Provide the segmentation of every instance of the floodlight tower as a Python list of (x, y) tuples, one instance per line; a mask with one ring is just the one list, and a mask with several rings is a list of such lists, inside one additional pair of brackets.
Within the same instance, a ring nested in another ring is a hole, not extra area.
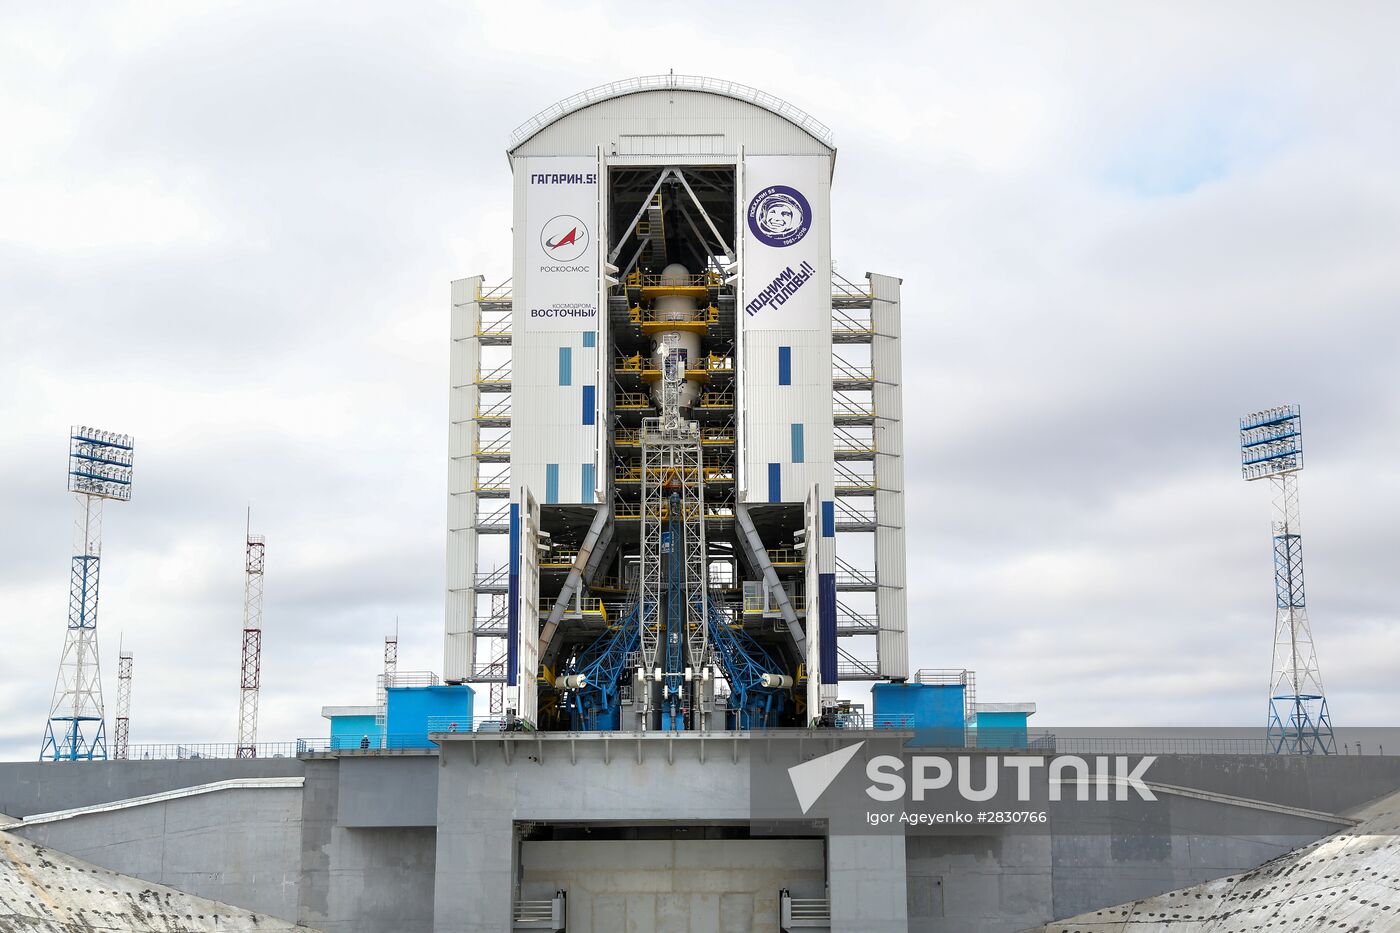
[(245, 597), (244, 601), (239, 720), (237, 754), (239, 758), (255, 758), (261, 658), (263, 587), (265, 540), (261, 535), (252, 535), (249, 509), (245, 553)]
[(1267, 737), (1273, 753), (1302, 754), (1336, 754), (1335, 741), (1306, 609), (1301, 549), (1301, 529), (1296, 473), (1303, 468), (1300, 410), (1295, 404), (1247, 414), (1240, 422), (1243, 478), (1250, 481), (1268, 478), (1274, 487), (1273, 549), (1275, 566), (1276, 616)]
[(103, 504), (106, 499), (125, 501), (130, 499), (134, 445), (131, 437), (88, 427), (73, 427), (70, 432), (69, 491), (76, 495), (77, 513), (74, 555), (71, 562), (69, 607), (67, 633), (40, 754), (40, 760), (82, 760), (105, 759), (107, 754), (97, 635), (97, 618), (101, 542), (100, 535)]
[(130, 651), (119, 648), (117, 706), (115, 721), (115, 737), (113, 759), (125, 761), (128, 757), (129, 717), (131, 697), (133, 656)]

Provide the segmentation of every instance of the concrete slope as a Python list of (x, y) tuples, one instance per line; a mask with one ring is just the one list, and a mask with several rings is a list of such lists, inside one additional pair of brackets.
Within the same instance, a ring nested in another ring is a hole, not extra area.
[(1313, 930), (1400, 931), (1400, 793), (1375, 802), (1351, 814), (1362, 821), (1355, 826), (1272, 860), (1251, 871), (1059, 921), (1035, 929), (1041, 933), (1232, 933), (1236, 931)]
[(275, 933), (292, 930), (315, 933), (304, 927), (118, 874), (5, 832), (0, 832), (0, 933), (192, 933), (215, 930), (224, 933)]

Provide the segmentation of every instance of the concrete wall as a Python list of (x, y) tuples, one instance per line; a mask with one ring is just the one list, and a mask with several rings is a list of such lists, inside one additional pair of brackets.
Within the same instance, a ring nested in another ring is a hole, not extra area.
[(303, 762), (294, 758), (245, 760), (207, 759), (107, 761), (101, 762), (0, 762), (0, 812), (16, 817), (93, 805), (197, 785), (244, 777), (300, 776), (304, 773)]
[(432, 933), (436, 837), (432, 828), (386, 829), (356, 829), (336, 828), (333, 833), (333, 855), (329, 878), (329, 915), (317, 921), (316, 927), (326, 933), (377, 933), (391, 930), (395, 933)]
[[(538, 740), (479, 741), (469, 737), (444, 743), (439, 779), (435, 911), (437, 933), (500, 933), (510, 917), (515, 863), (515, 823), (533, 821), (574, 823), (584, 820), (629, 825), (648, 823), (748, 823), (750, 742), (710, 740), (704, 765), (698, 762), (698, 743), (691, 740), (645, 741), (639, 752), (636, 740), (584, 738), (576, 742), (543, 736)], [(509, 764), (502, 751), (508, 745), (513, 750)]]
[(339, 759), (336, 802), (337, 824), (349, 827), (433, 827), (437, 826), (439, 758), (435, 755), (403, 757), (351, 757)]
[(300, 844), (301, 883), (298, 900), (298, 920), (328, 933), (378, 933), (385, 930), (428, 933), (432, 930), (436, 848), (437, 756), (368, 756), (307, 760)]
[(1020, 930), (1049, 915), (1053, 902), (1051, 837), (1045, 835), (1009, 834), (993, 835), (907, 836), (906, 841), (909, 930), (913, 933), (984, 933)]
[[(442, 754), (247, 761), (144, 761), (79, 764), (0, 763), (0, 812), (21, 816), (105, 803), (239, 777), (303, 777), (303, 787), (224, 790), (31, 825), (21, 835), (117, 871), (334, 933), (480, 933), (504, 930), (517, 876), (529, 897), (567, 888), (577, 929), (605, 929), (623, 909), (623, 930), (671, 930), (686, 898), (693, 928), (739, 929), (745, 895), (754, 896), (752, 928), (762, 930), (778, 887), (819, 895), (823, 874), (811, 866), (822, 840), (789, 840), (523, 843), (517, 862), (516, 826), (535, 821), (613, 827), (748, 825), (750, 755), (763, 754), (763, 741), (710, 739), (703, 751), (694, 739), (659, 740), (630, 739), (516, 737), (507, 762), (504, 739), (452, 740)], [(835, 931), (1009, 932), (1250, 868), (1338, 828), (1338, 822), (1286, 807), (1329, 812), (1347, 810), (1400, 787), (1400, 757), (1304, 759), (1222, 756), (1163, 756), (1150, 771), (1153, 782), (1206, 791), (1167, 794), (1157, 806), (1098, 803), (1052, 807), (1054, 835), (1025, 832), (942, 837), (831, 837), (824, 844)], [(712, 843), (745, 868), (736, 874), (709, 867)], [(1281, 807), (1242, 806), (1228, 796), (1270, 799)], [(760, 867), (765, 846), (781, 869)]]
[(0, 831), (0, 929), (8, 933), (132, 933), (157, 930), (190, 933), (272, 933), (304, 929), (267, 916), (123, 875)]
[(19, 829), (16, 834), (117, 872), (290, 921), (297, 920), (297, 890), (301, 873), (301, 788), (270, 788), (251, 790), (227, 790), (81, 816)]
[(667, 931), (671, 933), (779, 933), (778, 891), (785, 887), (798, 897), (824, 896), (825, 862), (822, 839), (649, 840), (593, 840), (524, 842), (521, 851), (522, 892), (525, 899), (546, 899), (559, 889), (568, 891), (569, 933), (618, 933), (622, 931)]

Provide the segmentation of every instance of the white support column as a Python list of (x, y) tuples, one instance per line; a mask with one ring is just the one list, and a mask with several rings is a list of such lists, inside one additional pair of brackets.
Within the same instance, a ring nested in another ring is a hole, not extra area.
[(540, 508), (527, 486), (519, 488), (520, 513), (518, 603), (518, 650), (516, 715), (533, 725), (538, 725), (538, 692), (537, 677), (539, 673), (540, 642), (539, 595), (540, 532)]
[(867, 273), (873, 298), (871, 316), (873, 333), (871, 359), (874, 382), (876, 513), (875, 551), (878, 627), (878, 671), (881, 677), (903, 680), (908, 677), (907, 610), (903, 449), (900, 278)]
[(454, 684), (470, 678), (475, 655), (473, 627), (476, 605), (475, 585), (478, 543), (476, 524), (478, 463), (476, 459), (479, 431), (475, 416), (480, 398), (476, 382), (481, 356), (479, 339), (480, 307), (478, 300), (483, 277), (478, 276), (454, 281), (451, 285), (451, 355), (450, 360), (448, 512), (445, 629), (443, 680)]

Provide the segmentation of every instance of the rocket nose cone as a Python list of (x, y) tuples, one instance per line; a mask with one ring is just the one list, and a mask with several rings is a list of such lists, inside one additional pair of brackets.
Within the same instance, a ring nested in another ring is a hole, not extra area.
[(661, 274), (661, 284), (666, 285), (684, 285), (688, 283), (690, 275), (688, 268), (682, 264), (678, 263), (672, 263), (665, 267)]

